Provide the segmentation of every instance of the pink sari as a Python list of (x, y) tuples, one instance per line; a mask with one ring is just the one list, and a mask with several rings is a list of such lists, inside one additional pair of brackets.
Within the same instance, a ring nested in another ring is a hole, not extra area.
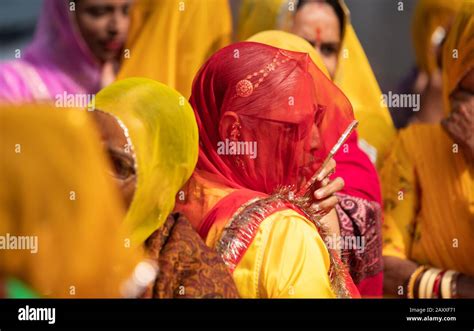
[(69, 10), (69, 2), (62, 0), (45, 0), (33, 40), (24, 51), (22, 49), (20, 58), (0, 64), (0, 101), (7, 102), (18, 102), (38, 100), (52, 100), (59, 94), (68, 93), (73, 94), (84, 93), (88, 94), (97, 92), (100, 88), (101, 66), (93, 55), (80, 34), (75, 21), (74, 12)]

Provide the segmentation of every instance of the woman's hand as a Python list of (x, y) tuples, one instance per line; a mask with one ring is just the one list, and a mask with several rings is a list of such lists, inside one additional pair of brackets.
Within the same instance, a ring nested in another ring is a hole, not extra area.
[(312, 205), (312, 208), (324, 215), (328, 213), (336, 206), (338, 202), (338, 198), (334, 194), (338, 192), (343, 189), (344, 185), (344, 180), (340, 177), (335, 178), (334, 180), (330, 180), (329, 178), (334, 172), (336, 165), (336, 161), (332, 158), (321, 171), (318, 175), (317, 180), (320, 183), (319, 188), (313, 194), (314, 201)]
[[(474, 98), (471, 98), (465, 102), (462, 100), (453, 101), (453, 110), (448, 118), (442, 120), (442, 125), (445, 130), (457, 144), (459, 144), (468, 162), (474, 162), (474, 136), (472, 128), (474, 127)], [(460, 99), (463, 99), (461, 95)]]

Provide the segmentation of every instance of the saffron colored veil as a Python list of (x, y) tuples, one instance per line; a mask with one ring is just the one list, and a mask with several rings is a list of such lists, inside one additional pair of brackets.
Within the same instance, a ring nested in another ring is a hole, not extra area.
[(105, 169), (110, 166), (99, 142), (100, 138), (84, 111), (76, 110), (58, 110), (51, 106), (41, 105), (23, 105), (19, 106), (2, 106), (0, 110), (0, 198), (0, 234), (14, 236), (32, 236), (37, 238), (37, 252), (33, 253), (27, 249), (0, 249), (0, 273), (4, 276), (20, 279), (42, 297), (73, 298), (96, 297), (119, 297), (121, 283), (129, 277), (141, 254), (125, 246), (127, 232), (122, 227), (124, 212), (118, 193)]
[[(317, 170), (324, 158), (353, 119), (352, 108), (347, 98), (315, 65), (308, 54), (284, 50), (253, 42), (242, 42), (225, 47), (213, 55), (201, 69), (194, 81), (192, 95), (190, 101), (194, 109), (200, 134), (200, 148), (197, 169), (212, 174), (227, 186), (234, 188), (245, 188), (270, 194), (281, 186), (291, 186), (298, 188), (301, 178), (308, 178)], [(258, 151), (256, 157), (219, 152), (219, 145), (229, 140), (228, 135), (222, 136), (220, 132), (221, 120), (224, 114), (235, 114), (242, 129), (239, 141), (245, 144), (255, 143)], [(312, 130), (316, 121), (318, 130)]]
[(474, 68), (474, 3), (470, 1), (465, 0), (456, 17), (450, 30), (443, 49), (443, 90), (445, 110), (447, 116), (451, 111), (451, 106), (449, 100), (449, 96), (467, 73)]
[(200, 67), (211, 54), (230, 43), (232, 34), (232, 23), (230, 10), (227, 0), (137, 0), (131, 11), (131, 26), (126, 47), (130, 53), (125, 57), (118, 75), (118, 79), (140, 76), (154, 79), (174, 88), (188, 98), (191, 92), (192, 81)]
[(116, 82), (101, 90), (97, 95), (95, 102), (96, 109), (112, 114), (119, 120), (121, 125), (125, 127), (130, 139), (134, 154), (137, 171), (137, 184), (133, 199), (125, 219), (125, 223), (132, 231), (132, 244), (141, 245), (155, 230), (159, 229), (174, 208), (175, 198), (178, 191), (191, 175), (197, 162), (198, 146), (198, 133), (193, 111), (186, 99), (175, 90), (165, 85), (147, 78), (129, 78)]
[(412, 34), (413, 46), (415, 50), (417, 65), (421, 70), (430, 73), (438, 68), (437, 55), (433, 46), (440, 43), (447, 32), (448, 28), (452, 21), (456, 13), (461, 7), (463, 0), (418, 0), (414, 13), (412, 25)]

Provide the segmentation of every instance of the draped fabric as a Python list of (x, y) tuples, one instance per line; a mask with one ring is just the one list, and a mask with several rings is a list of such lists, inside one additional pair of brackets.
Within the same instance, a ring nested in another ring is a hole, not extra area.
[[(0, 110), (0, 195), (0, 232), (2, 247), (0, 251), (0, 269), (4, 276), (14, 278), (24, 283), (39, 296), (68, 298), (81, 297), (118, 297), (121, 283), (130, 276), (139, 256), (135, 250), (125, 247), (126, 231), (121, 231), (124, 212), (117, 192), (106, 171), (101, 171), (109, 166), (99, 142), (99, 136), (84, 112), (77, 110), (59, 111), (48, 105), (25, 105), (21, 106), (3, 106)], [(26, 249), (6, 249), (4, 245), (11, 245), (18, 236), (24, 236), (23, 243), (28, 242)], [(36, 237), (37, 251), (32, 251)]]
[[(301, 186), (301, 178), (307, 178), (314, 174), (324, 158), (353, 118), (352, 110), (349, 102), (342, 92), (317, 68), (306, 53), (292, 52), (253, 42), (241, 42), (224, 48), (211, 57), (201, 69), (195, 80), (192, 95), (190, 101), (195, 111), (200, 134), (200, 148), (197, 168), (215, 175), (228, 186), (234, 188), (246, 188), (270, 194), (280, 186), (288, 185)], [(220, 153), (218, 147), (227, 137), (220, 136), (219, 125), (223, 115), (230, 110), (239, 117), (240, 125), (248, 130), (249, 134), (239, 139), (247, 145), (256, 143), (258, 155), (254, 158), (250, 155), (232, 155), (232, 153)], [(242, 97), (237, 94), (237, 84), (245, 80), (257, 85), (250, 96)], [(264, 77), (265, 68), (269, 70)], [(314, 140), (313, 134), (320, 138)]]
[(345, 268), (333, 268), (333, 262), (323, 240), (325, 233), (319, 233), (319, 228), (292, 204), (275, 196), (268, 196), (251, 190), (239, 189), (222, 198), (204, 217), (199, 232), (209, 246), (215, 247), (231, 272), (242, 297), (259, 298), (314, 298), (359, 297), (359, 293)]
[(448, 1), (442, 0), (418, 0), (414, 13), (412, 24), (412, 40), (416, 58), (417, 66), (423, 71), (430, 73), (439, 68), (435, 47), (439, 45), (448, 31), (451, 24), (456, 13), (461, 7), (463, 0), (452, 0)]
[(176, 213), (170, 215), (163, 226), (152, 234), (145, 242), (150, 257), (158, 261), (160, 272), (155, 282), (150, 285), (143, 297), (150, 298), (238, 298), (239, 294), (227, 268), (216, 251), (207, 247), (197, 233), (183, 215)]
[(474, 248), (471, 239), (474, 235), (474, 183), (473, 172), (466, 163), (461, 153), (454, 153), (453, 148), (454, 143), (440, 125), (416, 124), (402, 130), (381, 173), (384, 202), (384, 222), (383, 229), (384, 247), (383, 256), (393, 256), (444, 269), (453, 269), (474, 276), (474, 268), (472, 262), (472, 252)]
[[(206, 242), (207, 245), (216, 249), (232, 273), (240, 295), (245, 298), (332, 298), (336, 296), (359, 298), (359, 292), (344, 267), (333, 273), (329, 271), (332, 270), (328, 250), (318, 229), (308, 218), (298, 212), (296, 207), (282, 200), (273, 198), (259, 192), (243, 189), (229, 191), (222, 188), (216, 178), (207, 173), (198, 171), (187, 184), (188, 200), (184, 203), (178, 205), (178, 209), (194, 218), (192, 222)], [(334, 277), (342, 280), (343, 284), (334, 281)], [(327, 276), (331, 273), (332, 277)]]
[[(190, 101), (195, 111), (200, 135), (200, 149), (197, 169), (188, 185), (188, 200), (178, 206), (178, 210), (183, 211), (210, 246), (218, 250), (231, 271), (241, 294), (250, 297), (288, 297), (292, 295), (283, 289), (290, 283), (295, 284), (296, 296), (302, 296), (302, 287), (306, 288), (306, 296), (317, 297), (334, 297), (329, 282), (329, 255), (316, 225), (291, 208), (297, 209), (291, 203), (281, 210), (262, 200), (262, 207), (269, 212), (262, 214), (250, 212), (240, 219), (251, 222), (248, 227), (239, 221), (231, 227), (238, 232), (253, 229), (248, 235), (245, 245), (238, 252), (234, 264), (225, 259), (227, 253), (231, 254), (232, 250), (219, 250), (219, 242), (223, 241), (233, 214), (238, 215), (241, 208), (253, 198), (267, 197), (283, 186), (291, 186), (296, 189), (320, 166), (322, 160), (353, 118), (350, 104), (343, 94), (315, 65), (306, 53), (293, 52), (253, 42), (243, 42), (231, 45), (215, 53), (201, 69), (194, 82)], [(229, 139), (246, 144), (255, 143), (258, 149), (254, 159), (247, 153), (235, 153), (225, 150), (219, 150), (220, 143)], [(238, 133), (229, 134), (221, 127), (226, 115), (238, 120)], [(281, 262), (298, 264), (274, 283), (275, 278), (282, 266)], [(252, 290), (259, 275), (271, 275), (268, 282), (262, 281), (260, 294)], [(269, 263), (259, 269), (257, 255)], [(230, 236), (228, 242), (238, 244), (239, 237)], [(290, 238), (294, 245), (285, 244), (282, 251), (282, 242)], [(280, 248), (279, 253), (274, 249), (278, 243)], [(337, 273), (345, 280), (345, 273)], [(270, 290), (275, 286), (282, 291)], [(273, 238), (271, 245), (267, 238)]]
[[(333, 178), (340, 176), (344, 179), (345, 184), (339, 195), (340, 203), (337, 209), (342, 231), (341, 235), (349, 240), (356, 235), (362, 237), (369, 243), (367, 248), (361, 253), (352, 248), (343, 252), (344, 260), (350, 268), (351, 274), (363, 296), (382, 296), (382, 262), (381, 225), (382, 221), (380, 184), (376, 169), (368, 157), (359, 147), (357, 143), (357, 132), (353, 132), (344, 145), (335, 156), (337, 167)], [(299, 51), (308, 53), (313, 61), (322, 71), (326, 71), (325, 66), (316, 50), (305, 40), (295, 35), (286, 32), (273, 30), (261, 32), (249, 38), (249, 41), (255, 41), (293, 51)]]
[(336, 73), (334, 79), (335, 84), (347, 95), (354, 109), (354, 114), (359, 123), (357, 131), (360, 139), (366, 142), (360, 145), (363, 150), (367, 153), (372, 161), (380, 168), (393, 140), (395, 136), (395, 129), (388, 108), (381, 101), (381, 91), (375, 76), (361, 44), (350, 21), (350, 15), (349, 11), (342, 0), (340, 1), (345, 13), (345, 24), (343, 34), (343, 38)]
[[(361, 147), (369, 156), (373, 163), (380, 167), (392, 141), (395, 135), (395, 129), (388, 108), (381, 103), (381, 91), (364, 51), (351, 24), (349, 11), (342, 0), (340, 1), (345, 13), (344, 25), (342, 33), (343, 38), (334, 82), (344, 92), (351, 102), (356, 119), (359, 120), (358, 133), (361, 140)], [(242, 40), (246, 39), (259, 32), (266, 30), (280, 29), (291, 31), (293, 16), (296, 10), (294, 2), (288, 0), (276, 1), (244, 0), (242, 6), (243, 8), (239, 16), (237, 36)], [(260, 19), (256, 13), (265, 13), (265, 15), (274, 15), (273, 18)]]
[(232, 278), (225, 265), (215, 251), (206, 246), (200, 237), (183, 216), (178, 214), (170, 214), (175, 204), (175, 196), (190, 176), (197, 161), (198, 149), (197, 126), (191, 106), (177, 91), (165, 85), (146, 78), (129, 78), (112, 84), (98, 93), (95, 107), (116, 117), (130, 139), (130, 144), (136, 159), (137, 183), (133, 199), (124, 223), (132, 227), (132, 241), (134, 245), (144, 244), (148, 257), (156, 261), (159, 267), (159, 274), (155, 282), (151, 283), (143, 297), (164, 298), (234, 298), (239, 296)]
[(159, 0), (137, 0), (131, 11), (131, 25), (128, 40), (125, 47), (130, 51), (125, 57), (117, 79), (139, 76), (155, 79), (175, 89), (189, 99), (193, 79), (200, 67), (211, 54), (230, 43), (232, 35), (232, 22), (230, 10), (227, 0)]
[(132, 229), (132, 241), (134, 245), (140, 245), (156, 230), (163, 224), (174, 207), (175, 196), (193, 172), (198, 157), (198, 132), (192, 108), (182, 95), (173, 89), (161, 83), (145, 78), (130, 78), (118, 81), (103, 89), (98, 93), (95, 102), (96, 109), (112, 114), (124, 125), (131, 140), (132, 148), (136, 158), (137, 176), (137, 185), (131, 205), (125, 219), (125, 224)]
[(246, 41), (262, 43), (271, 46), (287, 50), (299, 52), (304, 53), (308, 53), (311, 59), (316, 66), (329, 78), (330, 76), (325, 65), (321, 58), (317, 52), (307, 41), (300, 37), (290, 33), (284, 31), (276, 30), (266, 30), (268, 31), (263, 31), (249, 37)]
[[(252, 36), (260, 32), (268, 30), (272, 30), (279, 27), (281, 20), (285, 18), (280, 15), (289, 9), (287, 0), (242, 0), (240, 7), (237, 23), (236, 39), (239, 41), (247, 40)], [(294, 4), (294, 8), (296, 9), (296, 4)]]
[[(268, 30), (278, 29), (284, 22), (283, 20), (287, 18), (286, 13), (289, 9), (289, 0), (242, 0), (239, 12), (237, 23), (236, 40), (241, 41), (246, 40), (257, 33)], [(294, 4), (293, 9), (296, 10), (296, 4)]]
[(14, 102), (55, 99), (56, 95), (66, 92), (71, 94), (82, 93), (89, 94), (97, 92), (100, 88), (101, 66), (84, 41), (77, 26), (75, 18), (75, 12), (70, 10), (68, 1), (62, 0), (45, 0), (33, 40), (25, 50), (20, 50), (21, 54), (15, 54), (19, 58), (0, 64), (0, 100)]
[[(454, 142), (439, 124), (434, 125), (413, 125), (402, 131), (382, 172), (383, 191), (385, 200), (384, 255), (413, 260), (421, 264), (428, 264), (438, 268), (451, 269), (473, 276), (474, 270), (472, 259), (474, 228), (474, 182), (472, 165), (468, 164)], [(443, 80), (444, 96), (447, 112), (451, 111), (449, 96), (463, 77), (474, 68), (474, 55), (472, 39), (474, 32), (474, 5), (470, 1), (465, 1), (454, 22), (446, 40), (443, 58)], [(458, 58), (453, 57), (453, 50), (458, 50)]]
[(449, 101), (449, 96), (454, 90), (463, 77), (474, 67), (474, 44), (473, 40), (474, 30), (474, 3), (465, 0), (456, 17), (452, 25), (443, 49), (443, 87), (444, 109), (447, 116), (451, 111), (451, 107)]
[[(376, 170), (365, 153), (359, 147), (357, 143), (357, 134), (355, 131), (348, 139), (342, 149), (338, 151), (335, 157), (337, 164), (336, 172), (334, 176), (339, 176), (343, 178), (345, 182), (345, 186), (342, 191), (343, 193), (369, 200), (381, 204), (380, 184)], [(311, 59), (324, 74), (329, 77), (327, 70), (319, 55), (313, 47), (303, 39), (295, 35), (283, 31), (273, 30), (261, 32), (249, 38), (249, 41), (257, 42), (287, 50), (308, 53)]]
[(338, 193), (337, 195), (339, 202), (336, 208), (339, 220), (341, 239), (346, 244), (341, 251), (342, 260), (348, 267), (351, 276), (360, 292), (363, 297), (381, 297), (383, 292), (383, 270), (382, 247), (382, 236), (381, 229), (382, 209), (380, 204), (374, 201), (359, 198), (354, 196)]

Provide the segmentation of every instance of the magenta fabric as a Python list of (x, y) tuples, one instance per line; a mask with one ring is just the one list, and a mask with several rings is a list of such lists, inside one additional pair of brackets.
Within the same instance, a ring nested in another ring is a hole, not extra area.
[(30, 101), (41, 99), (54, 99), (57, 94), (69, 93), (73, 94), (80, 93), (95, 93), (100, 89), (101, 66), (88, 47), (79, 32), (74, 16), (74, 12), (69, 10), (69, 1), (61, 0), (45, 0), (33, 40), (22, 52), (20, 59), (13, 60), (0, 64), (0, 100), (12, 102)]
[(337, 165), (336, 170), (332, 178), (341, 177), (345, 180), (345, 186), (341, 193), (376, 202), (382, 205), (381, 191), (379, 178), (375, 167), (366, 154), (359, 148), (357, 143), (358, 139), (357, 133), (353, 132), (346, 142), (347, 146), (347, 151), (345, 151), (343, 146), (334, 157)]

